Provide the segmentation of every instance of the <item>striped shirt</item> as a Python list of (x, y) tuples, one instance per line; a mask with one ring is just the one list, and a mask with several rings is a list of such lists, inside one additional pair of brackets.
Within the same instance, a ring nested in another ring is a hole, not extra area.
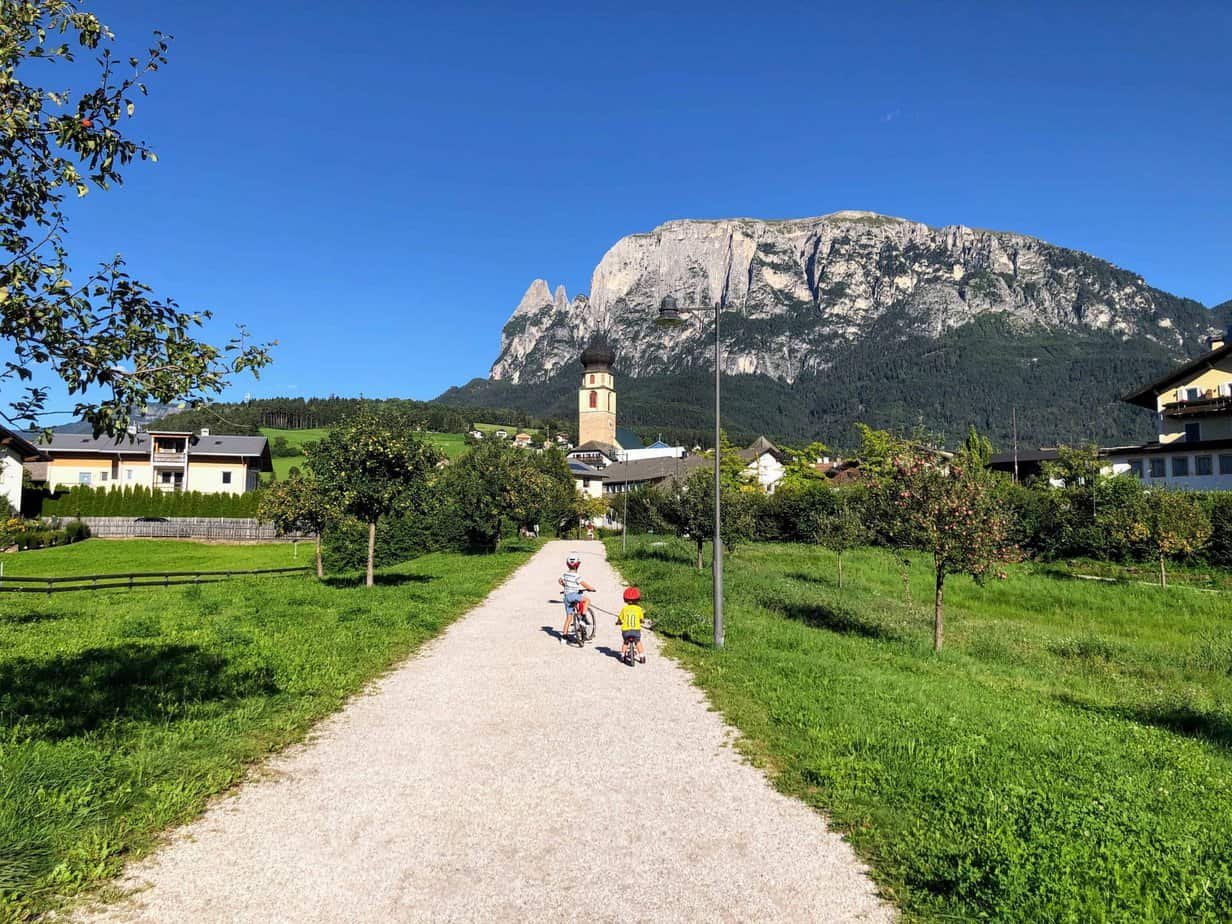
[(561, 581), (565, 594), (576, 594), (581, 593), (581, 580), (579, 575), (574, 571), (570, 570), (565, 572), (561, 577)]

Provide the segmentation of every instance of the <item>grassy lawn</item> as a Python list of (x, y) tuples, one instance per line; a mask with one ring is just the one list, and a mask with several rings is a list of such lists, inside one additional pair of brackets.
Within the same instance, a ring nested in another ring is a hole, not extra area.
[[(271, 428), (262, 428), (260, 432), (272, 442), (276, 437), (283, 436), (291, 447), (302, 447), (305, 443), (320, 441), (329, 431), (325, 428), (315, 428), (296, 430), (290, 430)], [(451, 459), (458, 457), (466, 448), (464, 434), (426, 432), (421, 435), (427, 440), (437, 446)], [(304, 460), (300, 455), (291, 457), (276, 457), (272, 459), (275, 480), (282, 480), (288, 477), (291, 467), (303, 468)]]
[[(243, 579), (214, 585), (55, 595), (0, 595), (0, 920), (31, 918), (73, 893), (113, 876), (127, 858), (147, 850), (161, 830), (194, 817), (210, 797), (237, 782), (251, 762), (297, 739), (364, 685), (483, 598), (486, 592), (530, 556), (529, 548), (487, 556), (438, 553), (380, 572), (378, 586), (368, 591), (352, 576), (318, 581), (300, 576)], [(216, 569), (294, 564), (290, 546), (229, 546), (170, 541), (91, 542), (5, 557), (5, 573), (71, 574), (98, 570), (155, 570), (180, 565)]]
[(609, 540), (608, 553), (627, 578), (639, 584), (670, 652), (688, 665), (717, 708), (744, 733), (749, 757), (769, 770), (779, 788), (826, 812), (871, 863), (882, 887), (911, 918), (1077, 921), (1227, 920), (1232, 904), (1232, 596), (1189, 589), (1082, 581), (1015, 566), (1007, 580), (980, 587), (961, 577), (947, 582), (947, 650), (937, 657), (929, 651), (931, 578), (922, 558), (909, 569), (912, 602), (908, 605), (896, 561), (881, 550), (863, 550), (844, 557), (845, 589), (837, 589), (833, 555), (801, 545), (742, 546), (727, 563), (727, 645), (720, 653), (709, 648), (710, 574), (693, 571), (689, 545), (640, 537), (622, 559), (618, 541)]

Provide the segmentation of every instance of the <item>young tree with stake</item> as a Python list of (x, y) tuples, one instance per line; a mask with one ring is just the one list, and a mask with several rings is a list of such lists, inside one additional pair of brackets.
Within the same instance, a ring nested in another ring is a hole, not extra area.
[(940, 651), (943, 644), (943, 611), (945, 579), (952, 574), (969, 574), (979, 583), (996, 570), (997, 565), (1011, 558), (1014, 550), (1010, 540), (1010, 520), (1000, 496), (1002, 484), (998, 477), (962, 453), (949, 461), (914, 451), (897, 458), (887, 475), (877, 481), (873, 489), (878, 501), (876, 508), (890, 519), (886, 533), (932, 556), (934, 572), (934, 651)]
[(1147, 541), (1156, 554), (1159, 564), (1160, 586), (1167, 586), (1166, 558), (1192, 554), (1208, 540), (1211, 534), (1211, 521), (1195, 501), (1185, 494), (1164, 489), (1154, 489), (1147, 493), (1145, 500), (1145, 522)]
[(341, 518), (342, 513), (334, 499), (321, 489), (316, 480), (310, 475), (297, 474), (285, 480), (276, 482), (264, 490), (257, 516), (272, 522), (280, 533), (301, 532), (314, 536), (315, 542), (315, 562), (317, 577), (323, 578), (322, 545), (322, 533)]
[(402, 418), (389, 412), (368, 409), (331, 431), (309, 451), (306, 466), (317, 490), (335, 499), (343, 513), (356, 517), (369, 528), (365, 586), (374, 586), (374, 565), (377, 522), (383, 517), (410, 509), (417, 493), (426, 489), (430, 478), (443, 457), (438, 450), (418, 437)]

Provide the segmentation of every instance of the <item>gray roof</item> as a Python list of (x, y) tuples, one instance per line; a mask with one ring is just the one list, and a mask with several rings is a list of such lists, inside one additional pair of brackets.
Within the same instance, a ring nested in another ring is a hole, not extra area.
[(575, 460), (568, 460), (568, 466), (572, 475), (576, 478), (604, 479), (608, 477), (603, 471), (579, 461)]
[(621, 484), (663, 481), (685, 476), (695, 468), (702, 467), (710, 464), (710, 460), (701, 456), (687, 456), (681, 459), (669, 458), (654, 458), (614, 463), (603, 470), (608, 484)]
[[(53, 456), (57, 453), (90, 453), (140, 455), (148, 455), (150, 451), (150, 433), (141, 433), (134, 436), (110, 437), (56, 432), (51, 439), (39, 446), (44, 452)], [(268, 460), (268, 440), (263, 436), (212, 435), (206, 436), (181, 433), (172, 435), (188, 436), (188, 458), (213, 456), (246, 457)]]
[(738, 452), (739, 457), (746, 462), (752, 462), (764, 454), (769, 453), (781, 461), (783, 457), (782, 451), (773, 443), (763, 436), (759, 436), (750, 446)]
[(20, 434), (7, 428), (0, 426), (0, 445), (8, 446), (21, 457), (23, 462), (39, 460), (44, 458), (43, 454), (39, 448), (33, 444), (31, 440)]

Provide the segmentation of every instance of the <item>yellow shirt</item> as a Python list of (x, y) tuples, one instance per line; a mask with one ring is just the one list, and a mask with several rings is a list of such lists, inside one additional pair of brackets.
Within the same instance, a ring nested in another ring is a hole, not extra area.
[(639, 605), (633, 604), (626, 604), (621, 610), (619, 614), (620, 623), (622, 631), (633, 631), (641, 629), (644, 616), (644, 611)]

